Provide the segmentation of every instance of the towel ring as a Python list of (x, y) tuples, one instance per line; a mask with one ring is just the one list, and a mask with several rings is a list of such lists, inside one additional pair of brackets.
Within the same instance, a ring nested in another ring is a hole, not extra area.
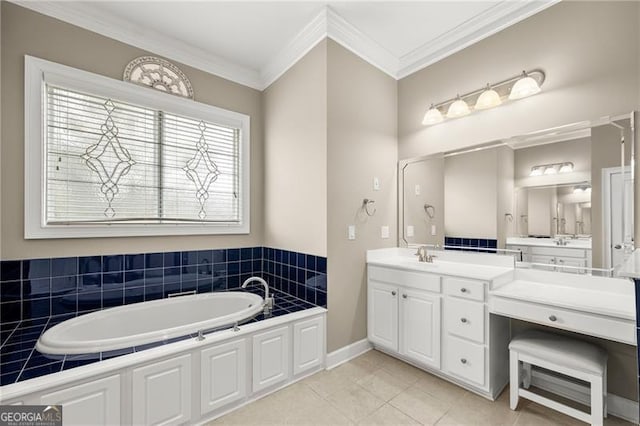
[(513, 215), (510, 213), (505, 213), (505, 219), (509, 221), (509, 222), (513, 222)]
[[(369, 217), (374, 216), (376, 212), (376, 208), (374, 206), (375, 200), (365, 198), (364, 200), (363, 198), (362, 208)], [(371, 205), (372, 206), (373, 206), (373, 210), (371, 213), (369, 209)]]
[(424, 208), (425, 212), (430, 219), (433, 219), (435, 215), (435, 207), (429, 204), (425, 204), (423, 208)]

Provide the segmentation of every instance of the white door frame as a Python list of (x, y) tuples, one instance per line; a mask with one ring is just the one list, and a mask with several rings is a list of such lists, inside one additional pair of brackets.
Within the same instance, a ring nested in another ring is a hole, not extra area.
[[(611, 238), (611, 195), (610, 191), (611, 183), (611, 176), (616, 173), (623, 173), (623, 168), (619, 166), (618, 167), (602, 168), (602, 196), (603, 218), (602, 224), (603, 226), (603, 250), (602, 255), (603, 263), (603, 267), (607, 269), (611, 269), (611, 251), (612, 247)], [(631, 171), (629, 166), (624, 166), (624, 174)], [(625, 176), (623, 174), (623, 183)], [(623, 193), (625, 189), (623, 186)]]

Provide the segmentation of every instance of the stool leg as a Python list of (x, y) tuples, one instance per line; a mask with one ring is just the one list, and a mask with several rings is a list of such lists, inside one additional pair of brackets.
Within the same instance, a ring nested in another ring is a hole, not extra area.
[(591, 425), (603, 426), (603, 380), (602, 376), (593, 376), (591, 380)]
[(512, 350), (510, 353), (510, 410), (516, 410), (518, 404), (519, 398), (519, 390), (520, 382), (518, 353)]
[(603, 381), (603, 385), (604, 413), (604, 418), (607, 418), (608, 414), (608, 402), (607, 381), (607, 365), (605, 364)]
[(525, 389), (529, 389), (531, 384), (532, 372), (532, 368), (530, 363), (526, 363), (524, 361), (522, 365), (523, 375), (523, 388)]

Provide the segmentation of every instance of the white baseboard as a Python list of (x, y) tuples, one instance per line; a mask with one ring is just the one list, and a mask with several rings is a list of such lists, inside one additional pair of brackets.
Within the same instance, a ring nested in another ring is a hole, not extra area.
[(327, 354), (326, 359), (326, 367), (328, 371), (364, 353), (372, 349), (372, 346), (367, 339), (363, 339), (358, 341)]
[[(532, 386), (551, 392), (566, 398), (580, 403), (586, 405), (590, 405), (590, 391), (588, 386), (568, 381), (539, 370), (534, 370), (532, 373)], [(609, 393), (607, 399), (608, 409), (608, 413), (615, 416), (637, 424), (639, 420), (639, 403), (613, 394)]]

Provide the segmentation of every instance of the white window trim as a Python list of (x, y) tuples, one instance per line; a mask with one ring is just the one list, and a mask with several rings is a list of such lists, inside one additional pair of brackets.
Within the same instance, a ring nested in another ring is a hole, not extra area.
[[(24, 197), (25, 239), (72, 238), (112, 237), (214, 234), (250, 234), (250, 116), (164, 93), (41, 59), (25, 55), (25, 170)], [(45, 197), (46, 193), (44, 112), (46, 105), (45, 83), (50, 83), (74, 90), (120, 100), (134, 104), (220, 124), (241, 128), (241, 139), (239, 148), (241, 173), (239, 177), (242, 194), (241, 207), (241, 224), (201, 223), (124, 224), (86, 224), (46, 225)]]

